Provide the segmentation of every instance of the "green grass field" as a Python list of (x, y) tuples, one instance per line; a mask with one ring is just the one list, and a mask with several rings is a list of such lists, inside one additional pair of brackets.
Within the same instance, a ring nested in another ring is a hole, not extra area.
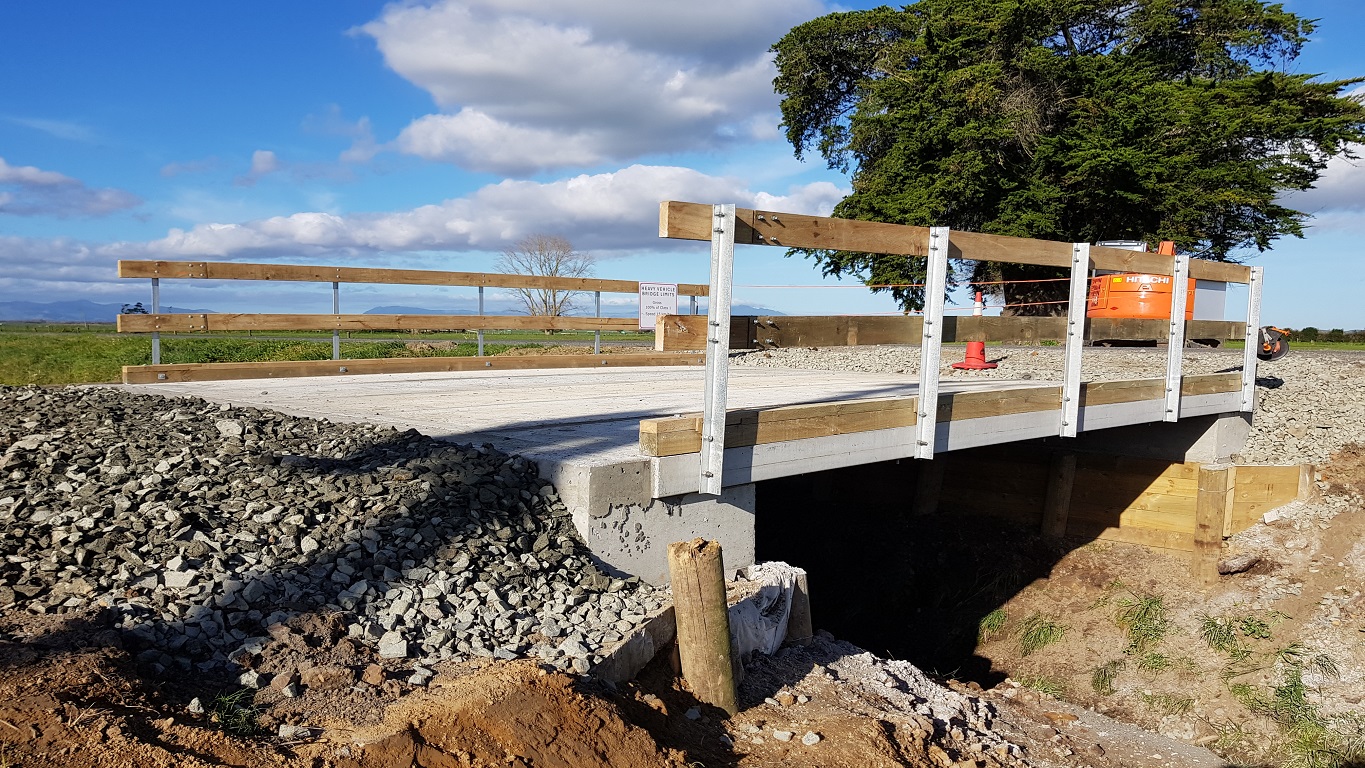
[[(118, 336), (98, 331), (28, 332), (0, 331), (0, 385), (55, 385), (120, 381), (122, 366), (151, 364), (151, 339), (144, 336)], [(162, 339), (162, 362), (167, 364), (188, 363), (319, 360), (330, 359), (332, 350), (330, 340), (267, 340), (244, 338), (198, 338), (175, 337)], [(343, 356), (352, 360), (395, 357), (473, 356), (478, 349), (475, 343), (460, 343), (449, 349), (426, 348), (416, 349), (396, 340), (370, 342), (348, 342), (342, 346)], [(536, 345), (507, 343), (500, 336), (498, 343), (485, 343), (486, 354), (497, 354), (514, 348)]]
[[(115, 325), (111, 323), (42, 323), (0, 322), (0, 333), (55, 334), (101, 334), (116, 335)], [(418, 341), (471, 341), (477, 339), (477, 333), (472, 331), (423, 332), (408, 332), (388, 330), (342, 332), (342, 339), (356, 339)], [(593, 341), (593, 331), (561, 331), (550, 334), (540, 331), (485, 331), (485, 340), (499, 343), (524, 341), (545, 343), (552, 342)], [(286, 339), (311, 339), (330, 342), (331, 331), (269, 331), (265, 332), (214, 332), (213, 337)], [(601, 334), (604, 342), (653, 341), (653, 333), (606, 331)], [(177, 334), (165, 333), (162, 338), (201, 338), (200, 334)]]
[[(151, 341), (148, 336), (115, 334), (111, 324), (0, 323), (0, 385), (58, 385), (120, 381), (122, 366), (151, 364)], [(325, 332), (271, 332), (268, 339), (241, 333), (200, 337), (189, 335), (162, 335), (162, 363), (190, 363), (322, 360), (331, 358), (331, 336)], [(343, 357), (352, 359), (447, 356), (473, 356), (477, 350), (474, 333), (429, 333), (411, 334), (377, 331), (346, 334), (347, 339), (375, 339), (343, 343)], [(514, 348), (592, 341), (592, 332), (562, 332), (550, 335), (539, 332), (486, 332), (485, 352), (494, 355)], [(1291, 341), (1292, 351), (1365, 350), (1365, 344)], [(603, 333), (603, 343), (652, 340), (652, 334), (611, 332)], [(456, 341), (451, 348), (413, 346), (415, 342)], [(1228, 342), (1224, 349), (1242, 349), (1241, 341)]]

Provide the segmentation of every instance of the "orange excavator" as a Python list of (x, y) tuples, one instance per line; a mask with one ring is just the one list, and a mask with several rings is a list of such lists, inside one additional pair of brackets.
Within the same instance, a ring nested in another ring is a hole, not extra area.
[[(1174, 286), (1172, 277), (1165, 275), (1129, 273), (1099, 275), (1092, 278), (1088, 297), (1087, 318), (1132, 318), (1165, 319), (1170, 316)], [(1281, 359), (1289, 350), (1288, 331), (1274, 326), (1266, 326), (1259, 329), (1257, 341), (1257, 357), (1265, 362)], [(1191, 278), (1186, 284), (1186, 320), (1193, 320), (1196, 280)], [(1158, 250), (1159, 254), (1175, 256), (1175, 247), (1172, 241), (1163, 241)]]

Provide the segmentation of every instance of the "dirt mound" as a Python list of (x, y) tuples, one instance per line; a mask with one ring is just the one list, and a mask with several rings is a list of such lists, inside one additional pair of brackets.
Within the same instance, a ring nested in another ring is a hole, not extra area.
[(362, 745), (356, 759), (339, 761), (338, 765), (359, 768), (385, 768), (403, 766), (518, 766), (543, 768), (684, 766), (680, 753), (657, 747), (649, 732), (627, 722), (615, 706), (602, 699), (583, 695), (568, 676), (549, 673), (529, 661), (493, 665), (458, 679), (436, 681), (429, 692), (407, 697), (387, 711), (384, 725), (355, 733), (353, 740)]
[[(615, 704), (578, 690), (576, 680), (529, 662), (490, 663), (483, 667), (445, 670), (426, 689), (404, 696), (358, 697), (352, 689), (312, 692), (298, 700), (258, 695), (256, 701), (221, 696), (229, 690), (202, 679), (145, 679), (106, 621), (96, 615), (84, 617), (8, 617), (0, 625), (15, 641), (0, 641), (0, 766), (107, 768), (131, 766), (333, 766), (359, 768), (426, 766), (537, 766), (684, 766), (679, 752), (657, 746), (648, 731), (629, 723)], [(314, 728), (283, 724), (298, 719), (294, 704), (307, 698)], [(230, 706), (247, 718), (235, 725), (255, 734), (249, 738), (227, 732)], [(195, 695), (202, 697), (201, 707), (186, 706)]]
[(1345, 446), (1335, 454), (1321, 471), (1323, 480), (1328, 484), (1328, 490), (1333, 493), (1348, 494), (1365, 497), (1365, 444), (1353, 443)]

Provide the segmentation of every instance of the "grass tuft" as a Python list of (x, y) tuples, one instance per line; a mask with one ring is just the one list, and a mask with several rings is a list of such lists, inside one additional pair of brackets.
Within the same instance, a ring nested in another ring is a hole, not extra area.
[(1169, 694), (1155, 694), (1143, 693), (1142, 698), (1144, 703), (1151, 709), (1163, 715), (1184, 715), (1192, 711), (1195, 701), (1193, 697), (1182, 697)]
[(1251, 654), (1242, 642), (1232, 620), (1210, 616), (1206, 614), (1200, 618), (1200, 635), (1209, 648), (1228, 657), (1234, 661), (1241, 661)]
[(253, 703), (254, 692), (250, 689), (243, 688), (231, 693), (221, 693), (214, 698), (210, 708), (210, 719), (226, 731), (235, 735), (247, 737), (255, 735), (259, 728), (258, 717), (260, 713)]
[(1162, 597), (1157, 594), (1120, 599), (1115, 619), (1117, 625), (1124, 631), (1128, 641), (1125, 654), (1137, 656), (1147, 655), (1166, 635), (1169, 629), (1169, 625)]
[(1120, 659), (1110, 661), (1098, 666), (1092, 671), (1091, 686), (1096, 693), (1107, 696), (1116, 692), (1115, 681), (1119, 672), (1123, 670), (1126, 665), (1125, 660)]
[(1058, 698), (1064, 695), (1066, 691), (1066, 687), (1064, 682), (1045, 677), (1038, 675), (1024, 677), (1018, 681), (1021, 685), (1037, 692)]
[(1149, 652), (1143, 654), (1137, 658), (1135, 665), (1136, 669), (1150, 676), (1154, 677), (1171, 668), (1174, 662), (1171, 658), (1163, 654), (1155, 652)]
[(1034, 613), (1021, 623), (1018, 630), (1021, 652), (1021, 656), (1027, 656), (1041, 649), (1062, 639), (1069, 627), (1039, 613)]
[(978, 641), (983, 642), (999, 635), (1003, 632), (1008, 617), (1006, 611), (1002, 609), (995, 609), (980, 619), (978, 627)]

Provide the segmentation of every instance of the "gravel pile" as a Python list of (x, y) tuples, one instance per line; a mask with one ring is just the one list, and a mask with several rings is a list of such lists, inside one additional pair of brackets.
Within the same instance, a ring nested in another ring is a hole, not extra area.
[(39, 614), (81, 612), (103, 605), (152, 671), (234, 669), (230, 659), (266, 644), (265, 630), (301, 612), (330, 609), (345, 618), (346, 634), (387, 658), (432, 663), (443, 659), (536, 657), (577, 673), (589, 670), (604, 645), (615, 642), (666, 601), (666, 593), (635, 581), (609, 578), (593, 565), (553, 487), (538, 478), (534, 463), (486, 448), (440, 442), (410, 431), (297, 418), (273, 412), (94, 388), (0, 389), (0, 608)]
[[(1346, 444), (1365, 443), (1365, 352), (1292, 352), (1282, 360), (1258, 363), (1258, 403), (1251, 436), (1239, 460), (1248, 463), (1323, 463)], [(919, 349), (912, 347), (869, 346), (816, 349), (788, 349), (739, 353), (734, 358), (734, 365), (918, 375)], [(1063, 374), (1064, 350), (1059, 347), (987, 347), (987, 360), (1000, 361), (997, 369), (985, 371), (961, 371), (949, 368), (956, 354), (945, 349), (942, 380), (1003, 379), (1059, 380)], [(1087, 381), (1164, 377), (1166, 361), (1165, 349), (1086, 348), (1082, 358), (1082, 375)], [(1242, 369), (1242, 351), (1190, 349), (1183, 356), (1183, 371), (1189, 376)]]
[[(919, 370), (919, 348), (906, 346), (859, 346), (861, 347), (795, 348), (737, 353), (733, 358), (734, 365), (917, 375)], [(1019, 379), (1061, 380), (1064, 372), (1064, 348), (1060, 346), (986, 347), (986, 360), (999, 363), (995, 370), (954, 370), (950, 364), (961, 359), (962, 347), (944, 347), (942, 355), (941, 380)], [(1085, 381), (1096, 381), (1164, 377), (1166, 370), (1165, 348), (1086, 347), (1082, 356), (1082, 376)], [(1183, 370), (1190, 375), (1216, 373), (1241, 368), (1242, 350), (1217, 350), (1190, 348), (1183, 355)]]
[(751, 728), (739, 738), (751, 740), (774, 738), (785, 741), (802, 732), (798, 721), (786, 722), (776, 713), (795, 699), (819, 698), (826, 687), (834, 683), (848, 689), (851, 698), (870, 704), (880, 717), (904, 721), (920, 732), (920, 740), (937, 745), (930, 750), (943, 765), (978, 765), (976, 759), (989, 759), (989, 765), (1023, 765), (1023, 749), (1000, 732), (996, 725), (997, 707), (980, 697), (964, 695), (938, 684), (909, 662), (883, 659), (820, 630), (807, 646), (785, 646), (772, 656), (756, 655), (745, 668), (745, 677), (739, 689), (742, 707), (746, 709), (766, 703), (778, 708), (762, 729)]

